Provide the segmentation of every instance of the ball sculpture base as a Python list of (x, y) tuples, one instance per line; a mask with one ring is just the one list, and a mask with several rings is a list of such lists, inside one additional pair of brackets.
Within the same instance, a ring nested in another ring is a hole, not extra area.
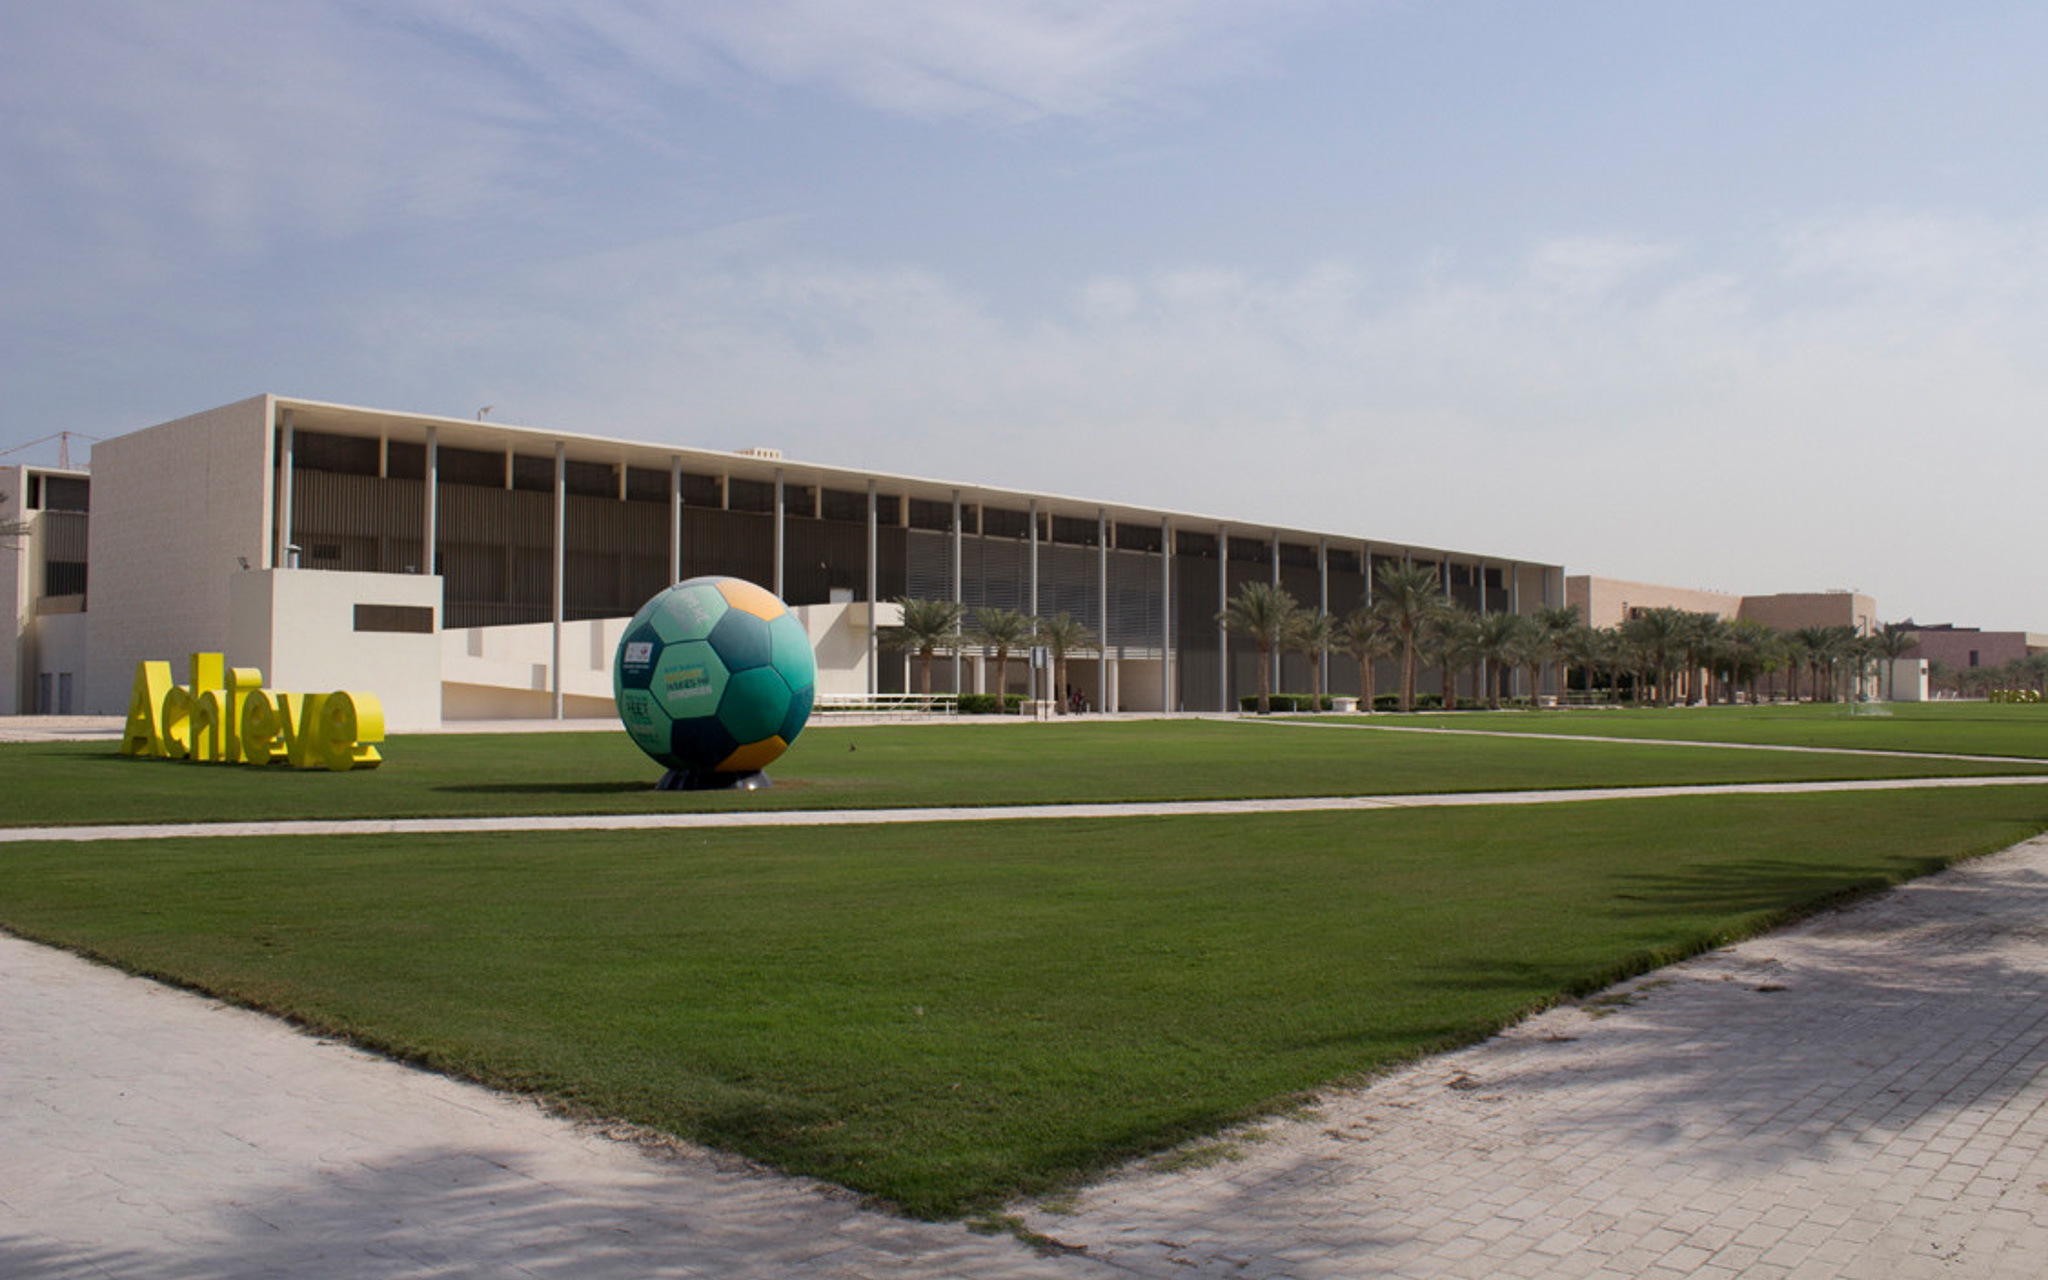
[(720, 772), (670, 769), (661, 777), (656, 789), (661, 791), (764, 790), (772, 787), (772, 781), (765, 772)]

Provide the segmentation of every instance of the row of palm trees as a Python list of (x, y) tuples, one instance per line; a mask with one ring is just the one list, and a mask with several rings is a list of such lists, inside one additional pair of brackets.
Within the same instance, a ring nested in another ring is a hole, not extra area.
[(1372, 603), (1340, 619), (1300, 605), (1285, 589), (1265, 582), (1245, 582), (1218, 617), (1228, 632), (1249, 639), (1259, 652), (1257, 706), (1262, 715), (1270, 708), (1272, 655), (1299, 651), (1309, 658), (1313, 706), (1321, 706), (1322, 657), (1333, 650), (1358, 660), (1363, 707), (1374, 706), (1376, 661), (1400, 658), (1399, 709), (1413, 709), (1417, 668), (1424, 662), (1440, 669), (1445, 707), (1454, 706), (1459, 673), (1474, 670), (1474, 687), (1489, 708), (1499, 708), (1514, 671), (1527, 672), (1529, 690), (1540, 689), (1550, 668), (1561, 668), (1566, 686), (1575, 670), (1589, 696), (1603, 688), (1606, 701), (1630, 700), (1655, 704), (1735, 702), (1744, 688), (1752, 702), (1761, 700), (1766, 679), (1796, 701), (1804, 679), (1807, 695), (1818, 701), (1842, 700), (1861, 688), (1874, 665), (1886, 674), (1883, 696), (1891, 698), (1889, 661), (1907, 655), (1918, 643), (1911, 632), (1894, 623), (1863, 636), (1850, 626), (1819, 626), (1780, 631), (1759, 622), (1668, 608), (1641, 609), (1618, 627), (1584, 626), (1575, 607), (1544, 607), (1530, 614), (1476, 612), (1447, 598), (1435, 566), (1386, 563), (1376, 569)]
[[(1346, 654), (1358, 663), (1362, 707), (1375, 706), (1375, 670), (1381, 660), (1399, 658), (1398, 708), (1413, 710), (1418, 671), (1424, 664), (1439, 669), (1445, 707), (1455, 707), (1459, 675), (1470, 670), (1484, 705), (1497, 709), (1508, 694), (1513, 672), (1525, 672), (1530, 691), (1542, 688), (1549, 670), (1561, 670), (1560, 687), (1570, 686), (1574, 672), (1590, 699), (1657, 704), (1736, 702), (1741, 689), (1756, 703), (1767, 690), (1818, 701), (1840, 700), (1863, 688), (1874, 664), (1887, 674), (1882, 696), (1891, 698), (1889, 661), (1907, 655), (1918, 643), (1911, 632), (1894, 623), (1862, 636), (1849, 626), (1819, 626), (1780, 631), (1762, 623), (1670, 608), (1641, 609), (1616, 628), (1584, 625), (1575, 606), (1543, 607), (1530, 614), (1475, 611), (1448, 598), (1436, 565), (1387, 563), (1377, 566), (1370, 604), (1342, 617), (1302, 605), (1276, 583), (1246, 581), (1216, 617), (1228, 633), (1248, 640), (1257, 651), (1257, 711), (1270, 711), (1274, 654), (1300, 653), (1308, 657), (1312, 705), (1320, 708), (1325, 655)], [(1067, 656), (1099, 650), (1099, 640), (1085, 624), (1063, 612), (1044, 618), (990, 605), (975, 610), (971, 627), (963, 603), (902, 597), (902, 623), (884, 632), (884, 644), (917, 657), (919, 694), (930, 695), (930, 659), (968, 646), (993, 651), (997, 690), (1006, 689), (1009, 657), (1033, 643), (1047, 647), (1054, 664), (1054, 688), (1065, 689)], [(2039, 669), (2008, 673), (2004, 687), (2023, 687), (2028, 674), (2048, 693), (2048, 660)]]
[(999, 708), (1002, 693), (1007, 690), (1007, 670), (1012, 654), (1035, 644), (1047, 647), (1054, 664), (1054, 689), (1066, 689), (1066, 660), (1069, 654), (1096, 651), (1099, 642), (1087, 625), (1064, 611), (1042, 618), (1019, 611), (990, 605), (976, 609), (972, 626), (962, 626), (968, 610), (962, 602), (901, 597), (895, 601), (902, 609), (902, 623), (884, 630), (880, 639), (885, 647), (909, 652), (917, 658), (919, 695), (930, 695), (930, 664), (933, 656), (971, 647), (994, 651)]
[(1399, 657), (1398, 708), (1413, 710), (1418, 667), (1426, 661), (1441, 668), (1443, 689), (1454, 692), (1459, 671), (1475, 667), (1488, 706), (1499, 707), (1511, 671), (1528, 670), (1532, 688), (1540, 684), (1542, 672), (1564, 655), (1563, 639), (1578, 623), (1575, 608), (1545, 608), (1531, 615), (1476, 612), (1447, 598), (1435, 565), (1386, 563), (1377, 566), (1371, 603), (1341, 618), (1299, 604), (1283, 587), (1258, 580), (1242, 584), (1217, 617), (1228, 633), (1249, 639), (1259, 654), (1257, 708), (1262, 715), (1270, 709), (1272, 659), (1275, 653), (1301, 652), (1308, 657), (1312, 684), (1312, 706), (1321, 707), (1323, 656), (1333, 651), (1351, 656), (1359, 666), (1362, 705), (1370, 710), (1375, 700), (1375, 667), (1381, 659)]

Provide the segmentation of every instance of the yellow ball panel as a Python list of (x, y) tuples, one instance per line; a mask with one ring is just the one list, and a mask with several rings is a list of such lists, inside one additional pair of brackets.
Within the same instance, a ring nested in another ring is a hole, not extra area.
[(737, 578), (725, 578), (717, 581), (717, 587), (731, 607), (753, 614), (765, 620), (772, 621), (786, 611), (784, 604), (775, 594), (755, 584)]
[(779, 736), (771, 736), (765, 739), (742, 746), (730, 754), (716, 766), (716, 773), (747, 773), (764, 769), (785, 751), (788, 744)]

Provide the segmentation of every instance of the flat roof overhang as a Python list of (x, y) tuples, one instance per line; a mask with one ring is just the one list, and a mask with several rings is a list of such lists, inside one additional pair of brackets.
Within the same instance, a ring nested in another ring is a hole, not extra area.
[(1155, 525), (1165, 519), (1176, 531), (1213, 532), (1223, 528), (1238, 536), (1254, 534), (1296, 544), (1370, 545), (1375, 551), (1396, 552), (1427, 560), (1458, 560), (1559, 571), (1563, 566), (1532, 560), (1391, 541), (1364, 536), (1012, 488), (757, 456), (742, 452), (649, 443), (505, 423), (375, 409), (271, 395), (275, 413), (292, 412), (294, 427), (348, 435), (378, 434), (390, 440), (424, 445), (430, 427), (438, 445), (489, 451), (552, 451), (559, 441), (568, 459), (666, 471), (678, 460), (686, 471), (771, 483), (779, 472), (787, 483), (863, 492), (871, 479), (881, 491), (912, 498), (950, 504), (956, 494), (966, 504), (1023, 510), (1036, 501), (1041, 512), (1069, 518)]

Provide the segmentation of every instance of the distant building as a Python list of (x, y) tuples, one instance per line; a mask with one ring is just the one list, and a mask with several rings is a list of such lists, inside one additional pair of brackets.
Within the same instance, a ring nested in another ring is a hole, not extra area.
[(2048, 653), (2048, 634), (2013, 631), (1990, 631), (1950, 624), (1918, 624), (1909, 620), (1901, 626), (1913, 634), (1917, 642), (1911, 656), (1942, 664), (1957, 673), (1979, 669), (1995, 670), (2037, 654)]
[[(1845, 591), (1740, 595), (1577, 575), (1566, 578), (1566, 602), (1579, 609), (1581, 623), (1602, 628), (1617, 627), (1648, 610), (1663, 608), (1711, 615), (1726, 621), (1751, 620), (1785, 633), (1811, 627), (1849, 627), (1862, 636), (1877, 627), (1875, 603), (1871, 596)], [(1758, 683), (1760, 697), (1777, 697), (1788, 691), (1786, 676), (1773, 672)], [(1690, 689), (1699, 687), (1692, 676), (1682, 676), (1680, 681)]]
[(1725, 620), (1750, 619), (1785, 632), (1807, 627), (1847, 626), (1864, 635), (1877, 626), (1874, 597), (1848, 591), (1738, 595), (1578, 575), (1565, 579), (1566, 602), (1580, 610), (1580, 622), (1597, 627), (1613, 627), (1649, 608), (1674, 608), (1685, 612), (1708, 613)]
[(64, 715), (83, 705), (81, 681), (85, 631), (90, 483), (85, 471), (27, 466), (0, 467), (0, 594), (10, 602), (10, 642), (0, 645), (0, 715), (11, 711)]

